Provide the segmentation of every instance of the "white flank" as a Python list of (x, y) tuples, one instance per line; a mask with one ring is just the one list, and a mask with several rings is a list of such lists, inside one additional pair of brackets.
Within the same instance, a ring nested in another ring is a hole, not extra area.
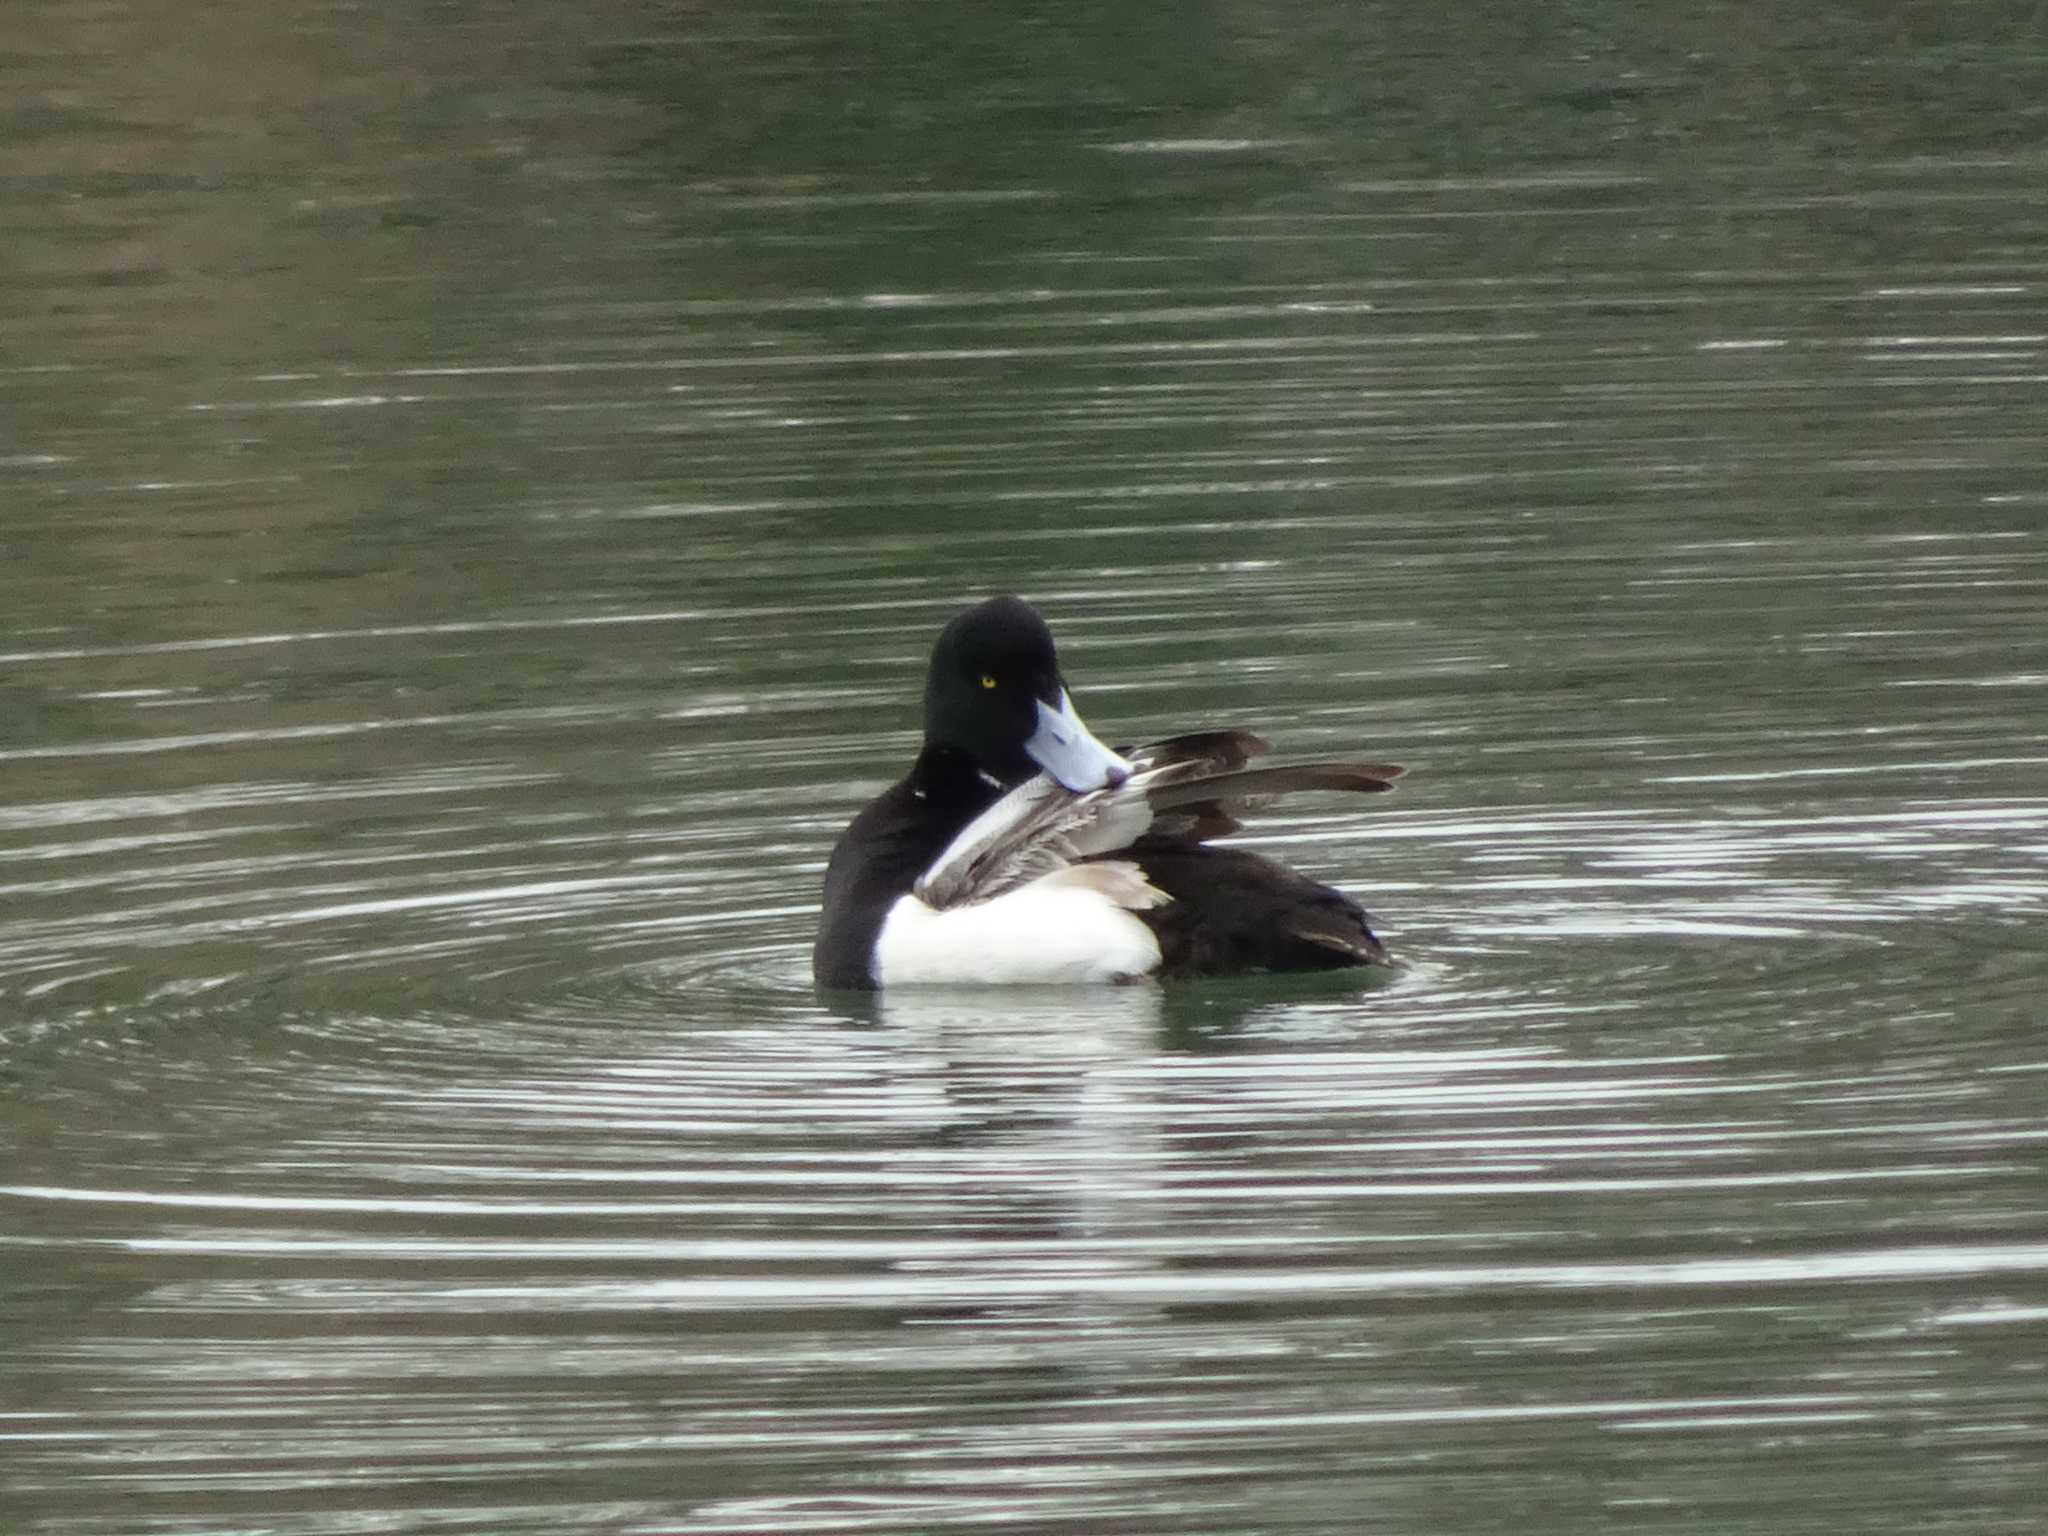
[(937, 911), (916, 895), (903, 896), (892, 907), (876, 944), (875, 979), (885, 988), (911, 984), (1066, 984), (1120, 981), (1151, 974), (1162, 957), (1153, 932), (1131, 911), (1163, 904), (1167, 900), (1132, 863), (1106, 862), (1066, 868), (987, 901)]

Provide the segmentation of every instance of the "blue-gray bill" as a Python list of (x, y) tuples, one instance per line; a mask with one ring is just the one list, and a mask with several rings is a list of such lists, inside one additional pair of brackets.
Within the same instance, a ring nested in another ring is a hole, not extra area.
[(1057, 708), (1042, 701), (1038, 703), (1038, 726), (1024, 744), (1025, 753), (1070, 791), (1081, 793), (1121, 783), (1131, 775), (1131, 763), (1098, 740), (1081, 721), (1068, 692), (1062, 688)]

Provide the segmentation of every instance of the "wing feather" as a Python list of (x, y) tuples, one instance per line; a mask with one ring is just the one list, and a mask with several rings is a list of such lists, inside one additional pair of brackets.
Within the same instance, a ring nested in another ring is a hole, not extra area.
[(962, 830), (918, 881), (915, 894), (937, 910), (987, 900), (1088, 858), (1122, 850), (1150, 831), (1196, 842), (1236, 830), (1248, 805), (1286, 793), (1309, 790), (1364, 793), (1389, 791), (1403, 768), (1390, 764), (1332, 761), (1250, 766), (1271, 748), (1251, 732), (1226, 730), (1186, 734), (1125, 752), (1135, 770), (1124, 783), (1075, 795), (1043, 773), (1014, 788)]

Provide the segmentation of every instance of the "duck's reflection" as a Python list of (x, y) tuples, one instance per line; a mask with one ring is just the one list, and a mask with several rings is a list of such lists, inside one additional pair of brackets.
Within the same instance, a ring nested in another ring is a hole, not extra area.
[(1120, 1076), (1127, 1081), (1156, 1052), (1165, 1011), (1161, 990), (1152, 984), (1115, 987), (992, 988), (988, 987), (918, 987), (871, 994), (833, 996), (829, 1007), (837, 1019), (885, 1031), (891, 1043), (888, 1055), (895, 1085), (925, 1100), (923, 1120), (939, 1109), (927, 1141), (960, 1146), (1012, 1144), (1019, 1135), (1069, 1134), (1077, 1130), (1076, 1116), (1105, 1091), (1105, 1082)]
[[(1069, 1324), (1107, 1304), (1105, 1281), (1158, 1268), (1161, 1255), (1141, 1237), (1161, 1220), (1170, 1140), (1156, 1091), (1155, 1063), (1166, 1005), (1160, 987), (1140, 986), (1058, 988), (902, 988), (834, 1010), (886, 1031), (890, 1087), (899, 1126), (919, 1128), (904, 1144), (905, 1165), (919, 1167), (927, 1236), (966, 1240), (940, 1257), (906, 1257), (893, 1267), (927, 1280), (943, 1275), (960, 1301), (920, 1315), (922, 1323)], [(945, 1197), (932, 1200), (933, 1174)]]

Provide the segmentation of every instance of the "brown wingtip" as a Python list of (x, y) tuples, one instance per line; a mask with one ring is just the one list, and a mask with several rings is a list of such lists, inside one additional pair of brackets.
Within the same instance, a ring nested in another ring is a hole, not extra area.
[(1402, 766), (1386, 764), (1325, 762), (1291, 765), (1275, 771), (1287, 774), (1291, 782), (1287, 787), (1345, 792), (1378, 793), (1392, 790), (1395, 782), (1405, 771)]
[(1390, 966), (1397, 964), (1377, 936), (1362, 927), (1357, 928), (1320, 925), (1311, 920), (1288, 925), (1287, 931), (1295, 938), (1338, 959), (1339, 963), (1368, 966)]
[(1217, 771), (1240, 766), (1271, 751), (1271, 743), (1255, 733), (1241, 728), (1225, 728), (1186, 733), (1133, 748), (1155, 762), (1214, 759)]

